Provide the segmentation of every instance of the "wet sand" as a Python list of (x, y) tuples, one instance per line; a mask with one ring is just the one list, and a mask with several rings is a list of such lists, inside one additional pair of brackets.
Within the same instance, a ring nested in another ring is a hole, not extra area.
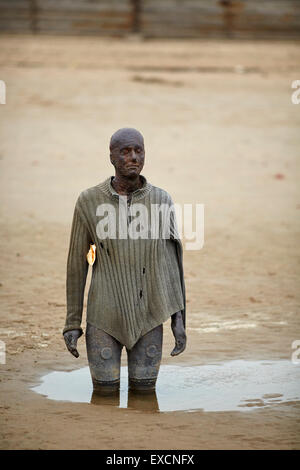
[(300, 195), (299, 190), (300, 106), (291, 103), (291, 82), (300, 78), (299, 42), (243, 42), (165, 41), (143, 42), (127, 40), (121, 42), (90, 38), (43, 38), (2, 36), (0, 51), (1, 78), (7, 85), (7, 105), (0, 105), (1, 231), (1, 316), (0, 339), (6, 343), (6, 364), (0, 364), (0, 448), (5, 449), (300, 449), (300, 402), (287, 402), (249, 411), (152, 413), (85, 403), (52, 402), (30, 390), (46, 372), (73, 370), (87, 365), (84, 338), (79, 339), (80, 358), (76, 360), (66, 351), (61, 334), (65, 316), (65, 270), (71, 220), (75, 201), (80, 191), (101, 181), (113, 173), (108, 154), (109, 137), (118, 128), (130, 125), (141, 130), (145, 137), (146, 163), (143, 172), (150, 182), (167, 190), (177, 203), (205, 203), (205, 246), (200, 252), (184, 251), (184, 260), (187, 300), (188, 347), (182, 355), (171, 358), (173, 342), (169, 321), (164, 324), (163, 364), (195, 366), (231, 360), (291, 360), (293, 340), (300, 340), (299, 309), (299, 234)]

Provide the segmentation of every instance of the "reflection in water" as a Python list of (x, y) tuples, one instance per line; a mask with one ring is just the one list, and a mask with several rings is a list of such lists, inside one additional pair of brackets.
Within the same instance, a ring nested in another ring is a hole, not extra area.
[(268, 361), (251, 361), (237, 360), (191, 367), (162, 365), (158, 377), (155, 394), (142, 394), (128, 390), (128, 372), (127, 367), (121, 367), (121, 376), (120, 391), (113, 395), (105, 396), (94, 393), (89, 368), (87, 367), (70, 372), (51, 372), (43, 377), (41, 385), (32, 388), (35, 392), (45, 395), (50, 399), (67, 401), (91, 403), (93, 405), (106, 405), (152, 412), (181, 411), (201, 410), (206, 411), (247, 411), (268, 406), (275, 406), (286, 401), (300, 401), (300, 368), (288, 360)]
[(146, 393), (141, 393), (130, 390), (128, 392), (128, 402), (127, 407), (129, 408), (138, 410), (143, 411), (150, 411), (154, 412), (159, 411), (157, 396), (156, 392), (154, 391), (150, 393), (144, 394)]
[(126, 407), (132, 409), (143, 411), (148, 411), (155, 412), (159, 411), (157, 396), (156, 392), (154, 391), (147, 393), (136, 392), (131, 390), (128, 391), (127, 402), (127, 406), (122, 406), (122, 401), (121, 396), (122, 392), (121, 390), (109, 395), (104, 395), (93, 391), (91, 398), (90, 403), (94, 405), (107, 406), (115, 406)]
[(120, 397), (120, 393), (121, 392), (117, 391), (109, 395), (105, 395), (97, 393), (98, 392), (93, 392), (91, 398), (90, 403), (94, 405), (117, 406), (119, 406)]

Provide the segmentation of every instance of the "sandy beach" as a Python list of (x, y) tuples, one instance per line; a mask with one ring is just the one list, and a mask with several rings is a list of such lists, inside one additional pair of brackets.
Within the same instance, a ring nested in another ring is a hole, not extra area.
[(293, 341), (300, 340), (299, 304), (299, 270), (300, 195), (299, 186), (300, 106), (292, 103), (292, 82), (300, 77), (299, 42), (269, 41), (143, 41), (133, 38), (120, 41), (108, 39), (1, 35), (0, 40), (1, 79), (6, 82), (6, 104), (0, 106), (1, 232), (1, 311), (0, 340), (6, 344), (6, 364), (0, 364), (0, 449), (300, 449), (300, 401), (288, 401), (245, 411), (149, 413), (138, 410), (50, 400), (30, 390), (44, 374), (53, 371), (71, 371), (88, 365), (84, 339), (79, 340), (80, 357), (76, 359), (66, 350), (62, 335), (66, 311), (65, 288), (66, 261), (74, 204), (80, 192), (114, 174), (109, 159), (109, 138), (120, 127), (136, 127), (145, 136), (146, 158), (143, 174), (151, 183), (168, 191), (176, 203), (205, 204), (205, 244), (201, 251), (183, 251), (187, 301), (187, 350), (177, 358), (169, 356), (174, 342), (169, 321), (164, 324), (163, 364), (188, 366), (220, 363), (230, 360), (291, 360)]

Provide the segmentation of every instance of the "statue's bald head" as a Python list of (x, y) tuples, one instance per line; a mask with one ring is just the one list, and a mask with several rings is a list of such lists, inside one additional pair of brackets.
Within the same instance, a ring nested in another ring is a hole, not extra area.
[(116, 131), (112, 136), (110, 142), (110, 160), (115, 169), (116, 175), (128, 178), (135, 178), (142, 171), (144, 164), (145, 153), (143, 136), (139, 131), (133, 128), (123, 128)]
[(125, 145), (133, 144), (137, 144), (143, 147), (144, 149), (144, 140), (142, 134), (137, 130), (133, 128), (122, 128), (118, 130), (117, 130), (112, 136), (110, 140), (110, 151), (112, 151), (116, 148), (120, 148)]

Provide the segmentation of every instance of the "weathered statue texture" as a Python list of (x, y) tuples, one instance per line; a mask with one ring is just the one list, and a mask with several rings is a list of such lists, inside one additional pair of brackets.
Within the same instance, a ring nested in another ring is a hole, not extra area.
[[(87, 310), (86, 343), (89, 366), (95, 392), (104, 394), (118, 391), (120, 384), (120, 367), (121, 353), (124, 346), (127, 350), (129, 387), (131, 391), (149, 392), (154, 391), (162, 357), (163, 323), (170, 317), (175, 346), (171, 353), (172, 357), (183, 352), (186, 346), (185, 317), (185, 290), (182, 259), (182, 244), (176, 232), (176, 220), (174, 211), (170, 210), (170, 236), (153, 236), (153, 217), (137, 224), (142, 213), (151, 214), (152, 207), (173, 207), (172, 199), (166, 191), (151, 184), (141, 174), (145, 159), (144, 139), (140, 132), (131, 128), (123, 128), (114, 133), (110, 141), (110, 159), (116, 173), (99, 184), (82, 192), (79, 196), (74, 211), (67, 266), (67, 315), (63, 333), (67, 349), (78, 358), (77, 340), (83, 333), (81, 325), (85, 284), (88, 270), (87, 253), (93, 243), (96, 247), (96, 259), (92, 268), (92, 278), (88, 296)], [(130, 235), (129, 227), (135, 228), (135, 236)], [(160, 225), (157, 233), (162, 234)]]

